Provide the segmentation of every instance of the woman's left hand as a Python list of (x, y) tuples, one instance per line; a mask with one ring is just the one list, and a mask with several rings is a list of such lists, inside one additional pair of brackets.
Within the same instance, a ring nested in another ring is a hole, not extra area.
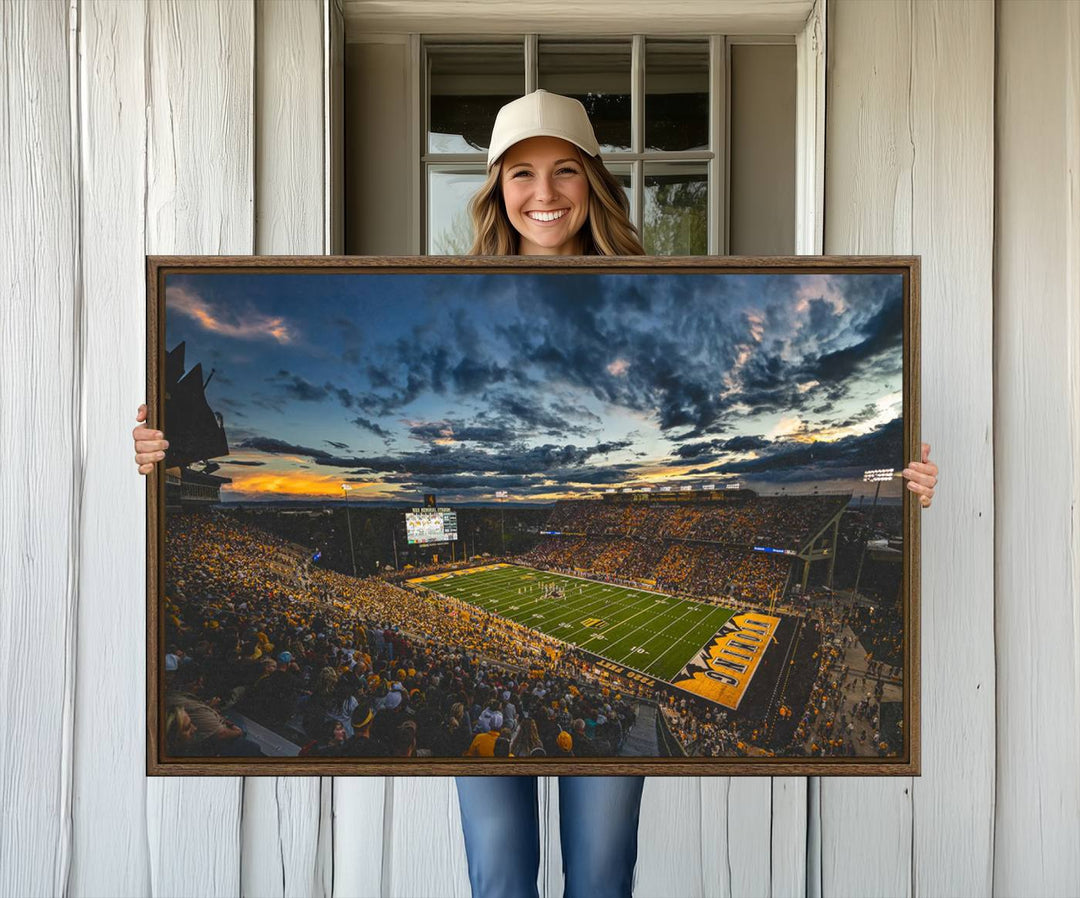
[(902, 472), (904, 478), (908, 480), (907, 488), (919, 496), (921, 507), (926, 508), (931, 505), (938, 477), (938, 466), (929, 460), (930, 445), (926, 443), (921, 443), (921, 462), (912, 462)]

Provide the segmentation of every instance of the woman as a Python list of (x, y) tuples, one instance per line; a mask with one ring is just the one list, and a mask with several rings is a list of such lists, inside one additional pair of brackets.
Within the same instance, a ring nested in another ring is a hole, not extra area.
[[(498, 113), (488, 150), (488, 177), (469, 206), (476, 234), (471, 253), (483, 255), (641, 255), (644, 251), (628, 215), (628, 203), (621, 187), (600, 161), (598, 144), (583, 106), (575, 100), (540, 90), (507, 104)], [(630, 896), (637, 849), (637, 827), (644, 777), (559, 777), (561, 833), (566, 898)], [(539, 859), (537, 778), (520, 776), (462, 777), (456, 778), (473, 898), (536, 896)], [(909, 487), (929, 507), (938, 468), (928, 461), (929, 445), (922, 445), (922, 459), (903, 471)], [(164, 434), (139, 426), (133, 430), (140, 473), (148, 473), (164, 456)], [(558, 747), (570, 757), (576, 737), (560, 732)], [(141, 406), (136, 420), (145, 421), (145, 406)]]

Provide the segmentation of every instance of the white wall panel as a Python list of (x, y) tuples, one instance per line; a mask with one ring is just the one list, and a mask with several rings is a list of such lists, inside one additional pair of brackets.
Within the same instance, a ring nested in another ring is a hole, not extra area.
[[(152, 254), (248, 254), (254, 250), (253, 207), (253, 131), (254, 15), (252, 2), (190, 3), (155, 2), (148, 6), (147, 41), (150, 53), (146, 251)], [(241, 833), (243, 781), (239, 778), (154, 778), (149, 780), (147, 816), (154, 896), (241, 894)]]
[(79, 581), (79, 647), (76, 672), (73, 832), (74, 848), (69, 890), (71, 896), (144, 896), (151, 892), (146, 830), (145, 529), (145, 482), (134, 466), (130, 432), (145, 391), (144, 196), (146, 177), (146, 91), (144, 40), (147, 12), (144, 4), (112, 0), (96, 0), (79, 6), (79, 46), (83, 313), (82, 414), (87, 424)]
[(69, 824), (77, 598), (78, 533), (83, 454), (78, 367), (81, 309), (79, 284), (74, 121), (71, 114), (69, 11), (66, 2), (5, 4), (0, 19), (0, 97), (0, 174), (4, 199), (0, 207), (0, 476), (0, 710), (5, 736), (0, 742), (0, 894), (26, 896), (58, 894), (64, 888), (71, 848)]
[(387, 800), (388, 785), (393, 780), (389, 778), (364, 776), (352, 778), (337, 778), (334, 782), (333, 898), (380, 898), (386, 893), (383, 887), (383, 867), (385, 822), (392, 810)]
[(994, 6), (983, 2), (913, 3), (911, 138), (914, 149), (912, 201), (912, 250), (922, 256), (922, 433), (943, 473), (941, 499), (922, 518), (922, 776), (913, 780), (913, 888), (915, 895), (956, 896), (991, 894), (995, 755), (994, 576), (992, 566), (994, 531), (993, 363), (994, 115)]
[[(635, 875), (635, 897), (640, 898), (663, 898), (674, 895), (696, 898), (706, 895), (726, 896), (726, 875), (709, 884), (709, 892), (702, 880), (702, 784), (704, 780), (693, 777), (647, 777), (643, 791), (638, 832), (638, 857)], [(716, 847), (715, 835), (710, 834), (709, 841)]]
[(996, 618), (998, 679), (998, 784), (994, 837), (994, 894), (1075, 895), (1080, 879), (1080, 633), (1080, 262), (1080, 11), (1075, 3), (999, 3), (998, 162), (995, 363), (997, 398), (995, 429), (997, 529), (996, 540)]
[[(910, 136), (910, 75), (912, 40), (909, 4), (898, 2), (867, 4), (834, 0), (828, 6), (828, 107), (826, 115), (825, 253), (908, 254), (912, 252), (911, 216), (912, 170), (914, 151)], [(911, 894), (911, 778), (822, 778), (820, 782), (821, 895), (861, 897)]]
[(993, 5), (980, 3), (830, 3), (825, 252), (834, 253), (912, 253), (922, 255), (922, 435), (945, 474), (942, 495), (922, 521), (922, 778), (821, 780), (822, 893), (827, 895), (986, 894), (990, 889), (990, 823), (994, 793), (994, 710), (988, 697), (994, 688), (992, 576), (993, 493), (991, 329), (993, 317), (990, 276), (993, 241)]
[(258, 254), (319, 254), (325, 252), (324, 215), (324, 123), (323, 0), (262, 0), (256, 5), (255, 90), (255, 249)]
[(383, 895), (393, 898), (429, 898), (439, 897), (468, 898), (470, 893), (467, 866), (455, 781), (450, 777), (396, 777), (387, 779), (392, 785), (392, 812), (388, 817), (383, 851), (384, 867)]

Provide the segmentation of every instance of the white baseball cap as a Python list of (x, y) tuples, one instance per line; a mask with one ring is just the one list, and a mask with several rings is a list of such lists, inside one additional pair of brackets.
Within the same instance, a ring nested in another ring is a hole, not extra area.
[(493, 127), (487, 159), (489, 169), (507, 149), (524, 139), (536, 136), (550, 136), (567, 140), (591, 156), (596, 156), (600, 149), (586, 111), (578, 100), (540, 89), (508, 103), (499, 110)]

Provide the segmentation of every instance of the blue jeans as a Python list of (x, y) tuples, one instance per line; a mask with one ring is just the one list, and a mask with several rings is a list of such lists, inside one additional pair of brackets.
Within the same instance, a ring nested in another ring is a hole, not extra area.
[[(564, 898), (630, 898), (637, 851), (637, 832), (644, 777), (560, 776), (559, 781), (559, 815), (564, 877)], [(460, 776), (456, 778), (473, 898), (538, 898), (537, 880), (539, 869), (539, 814), (536, 776)]]

